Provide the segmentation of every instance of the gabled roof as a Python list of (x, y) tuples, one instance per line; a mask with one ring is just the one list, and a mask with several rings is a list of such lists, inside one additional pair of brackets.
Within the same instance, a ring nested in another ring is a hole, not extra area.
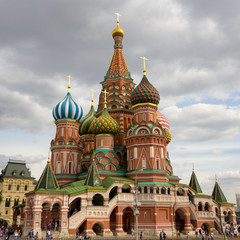
[(215, 201), (219, 203), (227, 203), (227, 200), (224, 194), (217, 181), (216, 181), (212, 194), (212, 196)]
[(0, 178), (5, 177), (23, 178), (30, 178), (34, 179), (31, 177), (31, 173), (27, 167), (25, 161), (17, 160), (9, 160), (9, 161), (6, 167), (2, 171)]
[(39, 189), (55, 189), (59, 188), (59, 186), (57, 182), (56, 178), (52, 170), (51, 164), (49, 160), (37, 184), (35, 188), (35, 191)]
[(96, 164), (94, 160), (95, 159), (93, 159), (88, 171), (88, 174), (85, 181), (84, 185), (92, 186), (94, 187), (101, 186), (102, 184), (99, 174)]
[(196, 176), (195, 172), (193, 170), (189, 184), (190, 187), (198, 193), (202, 193), (202, 191), (199, 183)]

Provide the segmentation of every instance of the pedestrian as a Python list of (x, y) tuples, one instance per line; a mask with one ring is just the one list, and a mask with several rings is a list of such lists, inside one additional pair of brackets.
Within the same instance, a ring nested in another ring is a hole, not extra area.
[(38, 232), (37, 232), (34, 237), (34, 240), (38, 240), (39, 239), (38, 234)]
[(82, 240), (82, 237), (80, 233), (79, 236), (78, 240)]
[(166, 238), (166, 234), (163, 230), (163, 239), (165, 240)]
[(198, 236), (198, 229), (196, 227), (195, 232), (196, 239)]
[(90, 237), (88, 233), (86, 233), (84, 239), (86, 240), (90, 239)]
[(143, 233), (141, 231), (140, 236), (140, 240), (144, 239), (143, 238)]
[(133, 237), (134, 233), (134, 228), (132, 228), (131, 230), (131, 234)]
[(187, 236), (187, 240), (190, 240), (190, 233), (188, 231)]
[(55, 223), (55, 231), (57, 231), (57, 226), (58, 228), (57, 220)]
[(177, 238), (180, 238), (180, 231), (178, 229), (177, 234)]
[(50, 230), (48, 230), (46, 235), (47, 239), (50, 239), (51, 238), (51, 234)]
[(78, 227), (76, 230), (76, 239), (78, 239), (79, 231)]
[(164, 239), (162, 237), (162, 232), (160, 232), (160, 240)]
[(199, 236), (203, 235), (202, 234), (201, 227), (199, 230)]
[(15, 230), (14, 235), (14, 239), (17, 240), (18, 239), (18, 235), (19, 235), (17, 231), (18, 230)]
[(0, 240), (3, 240), (3, 234), (1, 229), (0, 232)]
[(211, 240), (213, 240), (213, 232), (210, 233)]

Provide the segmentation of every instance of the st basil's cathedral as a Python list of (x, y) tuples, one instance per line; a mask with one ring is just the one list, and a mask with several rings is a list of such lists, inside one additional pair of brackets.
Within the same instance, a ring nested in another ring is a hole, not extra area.
[(90, 109), (83, 119), (83, 108), (73, 100), (70, 90), (70, 81), (65, 98), (54, 106), (52, 113), (56, 126), (56, 136), (51, 142), (51, 155), (34, 191), (27, 193), (25, 206), (21, 210), (21, 215), (24, 233), (26, 234), (33, 229), (34, 233), (38, 232), (39, 236), (45, 236), (46, 230), (50, 226), (55, 229), (59, 237), (74, 235), (77, 231), (87, 233), (91, 236), (96, 235), (108, 236), (129, 234), (133, 229), (146, 234), (158, 234), (163, 230), (168, 234), (174, 234), (178, 231), (185, 233), (194, 231), (201, 228), (205, 230), (210, 229), (221, 232), (225, 228), (227, 216), (231, 226), (236, 228), (236, 217), (233, 204), (228, 203), (216, 179), (212, 195), (207, 195), (203, 193), (193, 168), (189, 185), (180, 182), (180, 178), (174, 174), (167, 148), (171, 140), (170, 130), (168, 121), (158, 110), (160, 95), (158, 91), (151, 83), (147, 77), (144, 63), (143, 76), (141, 82), (136, 86), (129, 71), (123, 55), (123, 41), (124, 33), (117, 20), (117, 26), (112, 32), (114, 43), (114, 50), (111, 62), (104, 79), (101, 83), (102, 87), (97, 110), (95, 110), (92, 97)]

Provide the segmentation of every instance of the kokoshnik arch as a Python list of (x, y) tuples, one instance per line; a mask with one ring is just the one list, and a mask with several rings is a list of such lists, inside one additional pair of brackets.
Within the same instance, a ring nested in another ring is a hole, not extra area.
[(163, 228), (166, 233), (176, 231), (189, 232), (201, 227), (215, 229), (219, 231), (225, 226), (225, 215), (229, 216), (229, 222), (232, 227), (236, 227), (234, 204), (228, 203), (217, 181), (214, 187), (212, 195), (203, 194), (195, 173), (193, 169), (189, 185), (180, 183), (180, 178), (174, 174), (167, 148), (171, 140), (168, 120), (157, 110), (160, 99), (159, 91), (148, 80), (144, 66), (142, 80), (136, 87), (134, 83), (124, 58), (122, 49), (124, 33), (117, 19), (117, 26), (112, 32), (114, 43), (114, 53), (109, 67), (103, 81), (97, 111), (95, 111), (92, 100), (90, 110), (82, 120), (83, 112), (81, 106), (74, 101), (70, 92), (70, 83), (69, 81), (67, 96), (53, 108), (53, 115), (56, 126), (56, 136), (51, 142), (51, 155), (34, 191), (27, 193), (26, 203), (24, 207), (24, 232), (28, 233), (32, 228), (42, 236), (48, 224), (57, 225), (59, 236), (74, 235), (77, 228), (90, 234), (113, 235), (127, 234), (135, 227), (134, 208), (133, 204), (135, 196), (131, 192), (137, 188), (139, 192), (138, 198), (141, 203), (139, 221), (139, 230), (148, 233), (159, 233)]

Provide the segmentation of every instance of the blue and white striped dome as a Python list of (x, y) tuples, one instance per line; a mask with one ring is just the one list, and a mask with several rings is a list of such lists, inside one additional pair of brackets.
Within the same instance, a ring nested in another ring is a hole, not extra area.
[(81, 117), (82, 117), (83, 113), (82, 107), (79, 105), (73, 100), (71, 95), (70, 92), (68, 92), (64, 99), (56, 105), (53, 109), (52, 113), (55, 120), (64, 119), (70, 119), (78, 121), (80, 121)]

